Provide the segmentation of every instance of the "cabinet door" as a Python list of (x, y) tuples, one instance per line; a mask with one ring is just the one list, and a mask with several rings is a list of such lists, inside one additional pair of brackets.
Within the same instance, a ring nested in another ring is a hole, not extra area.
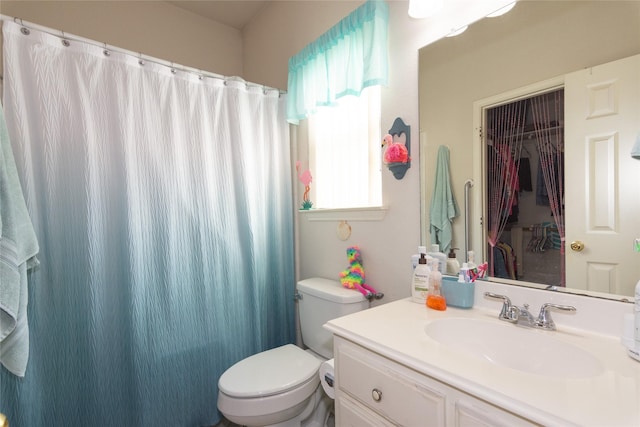
[(339, 396), (335, 403), (336, 407), (336, 425), (342, 427), (361, 427), (365, 426), (382, 427), (392, 427), (396, 426), (383, 418), (379, 416), (369, 409), (355, 402), (347, 396), (343, 394), (342, 396)]
[(453, 420), (447, 424), (457, 427), (515, 427), (522, 426), (531, 427), (536, 425), (529, 421), (482, 401), (461, 393), (458, 394), (457, 398), (450, 399), (449, 403), (453, 406)]

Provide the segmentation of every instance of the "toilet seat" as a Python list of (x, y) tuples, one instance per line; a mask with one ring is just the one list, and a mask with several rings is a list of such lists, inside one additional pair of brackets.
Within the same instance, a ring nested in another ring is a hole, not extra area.
[(228, 396), (238, 398), (265, 397), (285, 393), (296, 388), (317, 376), (321, 361), (307, 352), (292, 344), (289, 344), (256, 354), (240, 361), (225, 371), (219, 380), (218, 386), (220, 391)]

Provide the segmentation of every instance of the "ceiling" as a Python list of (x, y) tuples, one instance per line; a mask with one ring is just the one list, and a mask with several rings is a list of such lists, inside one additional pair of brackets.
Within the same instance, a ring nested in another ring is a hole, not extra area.
[(199, 0), (195, 1), (191, 0), (174, 0), (167, 2), (173, 5), (196, 14), (240, 30), (242, 30), (247, 23), (264, 7), (269, 0)]

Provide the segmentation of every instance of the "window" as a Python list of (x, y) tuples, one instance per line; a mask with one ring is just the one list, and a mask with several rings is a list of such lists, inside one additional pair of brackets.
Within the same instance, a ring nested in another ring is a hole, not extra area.
[(380, 122), (381, 95), (379, 86), (370, 86), (362, 91), (360, 96), (345, 96), (338, 99), (336, 106), (318, 108), (317, 112), (309, 117), (309, 162), (313, 175), (312, 198), (315, 208), (329, 209), (382, 206), (381, 173), (381, 143), (382, 139)]
[(318, 38), (289, 59), (287, 107), (287, 120), (293, 124), (298, 124), (300, 120), (308, 119), (309, 165), (313, 172), (312, 201), (315, 208), (325, 209), (381, 207), (381, 177), (380, 86), (388, 83), (388, 6), (384, 0), (368, 0)]

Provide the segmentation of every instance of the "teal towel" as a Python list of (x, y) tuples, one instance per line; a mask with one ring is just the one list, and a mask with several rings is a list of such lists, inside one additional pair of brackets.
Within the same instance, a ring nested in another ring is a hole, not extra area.
[(451, 223), (453, 219), (459, 215), (458, 207), (454, 196), (451, 187), (449, 167), (449, 149), (445, 146), (441, 145), (438, 150), (436, 165), (435, 184), (431, 202), (430, 213), (430, 231), (432, 244), (439, 243), (440, 252), (446, 253), (449, 251), (452, 240), (452, 228)]
[(0, 362), (11, 372), (18, 376), (24, 376), (28, 359), (29, 345), (29, 337), (27, 319), (27, 269), (37, 264), (35, 257), (39, 249), (35, 233), (29, 216), (19, 180), (2, 108), (0, 106)]

